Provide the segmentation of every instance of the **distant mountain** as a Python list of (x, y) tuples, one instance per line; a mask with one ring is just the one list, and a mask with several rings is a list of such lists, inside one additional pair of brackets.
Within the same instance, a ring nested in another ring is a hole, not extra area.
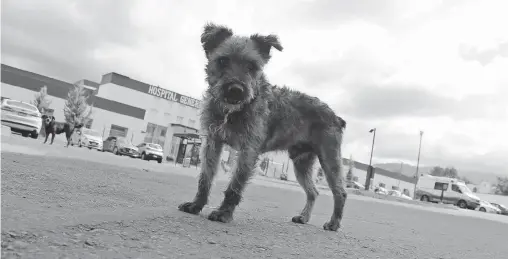
[[(468, 178), (472, 183), (477, 184), (486, 181), (494, 184), (497, 183), (497, 177), (502, 175), (498, 175), (491, 173), (484, 173), (480, 172), (463, 170), (458, 169), (459, 176)], [(374, 167), (377, 167), (394, 172), (400, 172), (405, 175), (412, 177), (416, 174), (416, 166), (411, 165), (407, 164), (402, 164), (402, 171), (400, 163), (384, 163), (382, 164), (375, 164)], [(420, 167), (419, 170), (420, 173), (428, 173), (434, 167), (430, 167)]]

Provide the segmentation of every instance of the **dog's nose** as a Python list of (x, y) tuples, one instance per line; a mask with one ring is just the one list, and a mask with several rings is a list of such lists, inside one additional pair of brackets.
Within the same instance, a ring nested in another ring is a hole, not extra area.
[(233, 100), (242, 100), (243, 98), (244, 91), (243, 88), (237, 85), (232, 85), (228, 88), (228, 92), (227, 97)]

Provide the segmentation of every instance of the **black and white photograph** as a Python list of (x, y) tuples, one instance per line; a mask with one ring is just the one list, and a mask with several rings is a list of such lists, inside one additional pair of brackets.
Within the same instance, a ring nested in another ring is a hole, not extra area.
[(243, 0), (2, 0), (0, 5), (1, 115), (0, 165), (1, 169), (1, 258), (68, 259), (75, 258), (218, 258), (471, 259), (507, 259), (508, 255), (508, 1), (496, 0)]

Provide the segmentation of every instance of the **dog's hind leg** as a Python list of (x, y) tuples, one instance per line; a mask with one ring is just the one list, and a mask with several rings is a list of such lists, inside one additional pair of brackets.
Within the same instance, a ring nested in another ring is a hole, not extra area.
[(323, 226), (324, 230), (336, 231), (340, 228), (340, 224), (342, 219), (344, 207), (347, 197), (347, 193), (343, 185), (343, 169), (341, 153), (341, 148), (342, 136), (340, 132), (329, 133), (328, 132), (324, 134), (318, 153), (318, 157), (321, 165), (326, 177), (329, 187), (332, 192), (334, 201), (334, 209), (330, 221), (325, 223)]
[(242, 194), (249, 179), (250, 179), (254, 172), (255, 165), (257, 161), (259, 153), (252, 149), (247, 148), (241, 151), (238, 158), (237, 167), (224, 194), (224, 198), (220, 207), (209, 214), (208, 219), (213, 221), (217, 221), (225, 223), (230, 222), (233, 218), (233, 213), (236, 207), (242, 201)]
[(223, 144), (221, 141), (215, 140), (208, 137), (205, 145), (203, 149), (203, 155), (201, 171), (199, 178), (198, 186), (198, 190), (193, 201), (183, 203), (178, 206), (179, 210), (185, 212), (193, 214), (198, 214), (208, 202), (210, 192), (213, 180), (216, 174), (218, 168), (218, 164), (222, 150)]
[(69, 129), (68, 128), (65, 132), (66, 137), (67, 141), (66, 147), (68, 147), (70, 144), (71, 138), (73, 131), (72, 131)]
[(316, 159), (316, 155), (314, 154), (310, 145), (304, 144), (299, 144), (292, 147), (288, 150), (289, 156), (293, 162), (295, 174), (297, 180), (305, 192), (306, 194), (306, 202), (305, 206), (299, 215), (293, 217), (291, 222), (303, 224), (307, 223), (310, 219), (316, 198), (318, 197), (319, 193), (312, 178), (312, 168), (314, 163)]

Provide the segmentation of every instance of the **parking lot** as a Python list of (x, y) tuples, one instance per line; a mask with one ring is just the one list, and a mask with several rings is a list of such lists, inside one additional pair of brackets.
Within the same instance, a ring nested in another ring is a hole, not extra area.
[(222, 173), (212, 190), (211, 201), (199, 217), (177, 211), (178, 204), (192, 198), (196, 190), (197, 168), (183, 168), (170, 163), (149, 162), (76, 147), (65, 148), (58, 138), (52, 146), (42, 144), (42, 139), (35, 140), (14, 135), (2, 137), (2, 258), (58, 258), (63, 255), (72, 258), (333, 258), (505, 258), (507, 253), (508, 217), (463, 210), (456, 210), (407, 204), (349, 194), (342, 227), (338, 233), (322, 231), (322, 224), (330, 217), (332, 200), (323, 189), (309, 225), (297, 225), (290, 222), (291, 217), (297, 214), (304, 204), (305, 195), (298, 186), (256, 178), (248, 188), (243, 201), (236, 212), (234, 221), (228, 224), (209, 222), (205, 217), (213, 207), (219, 206), (228, 176)]

